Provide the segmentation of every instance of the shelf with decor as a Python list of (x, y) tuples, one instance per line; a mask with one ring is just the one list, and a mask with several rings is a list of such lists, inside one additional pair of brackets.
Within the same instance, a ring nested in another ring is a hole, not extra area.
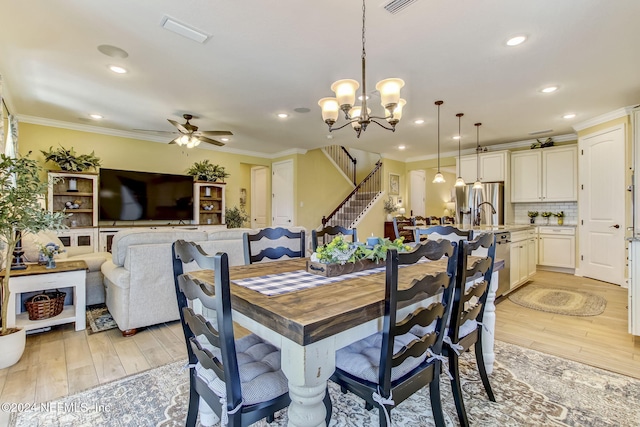
[(47, 205), (49, 211), (56, 212), (63, 211), (72, 215), (64, 221), (69, 228), (58, 232), (58, 236), (66, 246), (90, 246), (97, 250), (98, 199), (98, 173), (82, 172), (48, 171), (48, 198)]
[(194, 186), (194, 223), (200, 225), (218, 225), (225, 224), (225, 183), (213, 182), (195, 181)]

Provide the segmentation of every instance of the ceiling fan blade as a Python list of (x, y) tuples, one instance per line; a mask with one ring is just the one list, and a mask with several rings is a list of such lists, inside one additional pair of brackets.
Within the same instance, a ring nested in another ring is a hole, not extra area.
[(181, 124), (173, 120), (169, 119), (167, 119), (170, 123), (176, 127), (180, 132), (185, 133), (189, 133), (189, 130), (186, 128)]
[(171, 144), (176, 144), (178, 143), (178, 139), (182, 137), (180, 136), (174, 139), (170, 142), (168, 143)]
[(156, 130), (138, 129), (132, 129), (133, 131), (142, 132), (148, 132), (160, 134), (175, 134), (178, 132), (160, 130)]
[(224, 146), (225, 144), (216, 140), (211, 139), (201, 135), (198, 135), (197, 138), (202, 142), (206, 142), (215, 145), (220, 146)]
[(233, 134), (232, 132), (228, 131), (199, 131), (198, 134), (205, 136), (232, 136)]

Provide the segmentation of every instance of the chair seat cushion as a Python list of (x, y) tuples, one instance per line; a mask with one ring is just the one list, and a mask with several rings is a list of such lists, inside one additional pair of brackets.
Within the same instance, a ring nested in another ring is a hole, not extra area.
[[(341, 349), (336, 352), (336, 366), (337, 368), (359, 378), (378, 384), (378, 373), (380, 362), (382, 339), (382, 333), (377, 333)], [(417, 358), (409, 357), (400, 365), (392, 369), (391, 376), (391, 380), (393, 381), (401, 377), (417, 367), (427, 358), (426, 353)], [(401, 348), (417, 338), (414, 334), (409, 333), (395, 337), (393, 350), (394, 354), (401, 350)]]
[(460, 326), (459, 333), (459, 339), (460, 339), (468, 335), (477, 329), (478, 325), (477, 321), (473, 319), (470, 319)]
[[(252, 334), (236, 340), (236, 352), (243, 399), (245, 406), (270, 400), (288, 392), (288, 383), (284, 373), (280, 370), (281, 362), (280, 351), (272, 345), (264, 341), (256, 335)], [(219, 397), (226, 394), (225, 384), (213, 371), (202, 367), (199, 362), (196, 366), (196, 373)], [(220, 350), (210, 345), (206, 339), (199, 338), (198, 340), (203, 347), (211, 351), (216, 357), (220, 358)]]

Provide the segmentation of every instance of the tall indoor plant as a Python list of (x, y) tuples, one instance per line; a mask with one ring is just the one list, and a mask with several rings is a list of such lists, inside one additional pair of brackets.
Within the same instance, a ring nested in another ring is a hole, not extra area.
[[(1, 313), (0, 346), (3, 350), (0, 356), (0, 369), (13, 364), (19, 360), (24, 350), (24, 329), (8, 328), (7, 321), (9, 298), (10, 293), (9, 284), (11, 273), (11, 264), (14, 250), (23, 233), (35, 233), (45, 230), (55, 230), (64, 228), (63, 222), (67, 215), (61, 212), (49, 212), (41, 207), (39, 199), (45, 197), (47, 187), (47, 183), (40, 180), (41, 169), (35, 160), (26, 157), (12, 158), (0, 154), (0, 245), (3, 249), (2, 254), (4, 275), (0, 289), (1, 303)], [(3, 359), (4, 351), (11, 353), (11, 357)], [(15, 340), (16, 344), (7, 344), (4, 340)], [(22, 345), (22, 350), (15, 348), (16, 345)], [(20, 334), (20, 338), (16, 339), (16, 334)]]

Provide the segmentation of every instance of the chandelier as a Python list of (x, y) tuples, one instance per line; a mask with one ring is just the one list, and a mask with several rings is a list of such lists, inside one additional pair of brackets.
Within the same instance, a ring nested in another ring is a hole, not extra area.
[[(331, 85), (331, 90), (335, 92), (336, 97), (323, 98), (317, 103), (322, 109), (322, 116), (330, 131), (342, 129), (351, 123), (359, 138), (362, 131), (366, 130), (367, 126), (372, 122), (388, 130), (395, 131), (396, 124), (400, 121), (405, 100), (400, 98), (400, 90), (404, 85), (404, 81), (398, 78), (390, 78), (382, 80), (375, 85), (380, 94), (381, 104), (384, 108), (385, 116), (370, 116), (370, 110), (367, 106), (366, 77), (365, 22), (366, 9), (364, 0), (362, 4), (362, 53), (361, 57), (362, 69), (362, 87), (361, 106), (355, 106), (356, 92), (360, 86), (357, 81), (350, 79), (338, 80)], [(338, 118), (340, 109), (344, 114), (347, 123), (338, 127), (333, 127)], [(378, 120), (387, 120), (388, 126)]]

